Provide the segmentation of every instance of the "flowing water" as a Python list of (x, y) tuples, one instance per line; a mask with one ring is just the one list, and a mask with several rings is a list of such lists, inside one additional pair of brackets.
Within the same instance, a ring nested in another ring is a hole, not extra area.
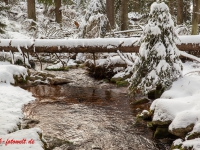
[(136, 114), (142, 110), (134, 107), (129, 103), (133, 100), (127, 96), (125, 88), (117, 88), (112, 86), (105, 88), (98, 86), (89, 87), (75, 86), (73, 82), (71, 84), (59, 85), (55, 86), (41, 85), (25, 88), (28, 90), (36, 97), (36, 101), (29, 104), (24, 107), (25, 118), (33, 119), (41, 121), (35, 126), (43, 129), (43, 134), (46, 138), (49, 145), (52, 145), (54, 139), (58, 139), (71, 142), (74, 144), (63, 143), (54, 148), (54, 150), (68, 150), (72, 149), (81, 150), (158, 150), (156, 149), (165, 150), (169, 149), (170, 144), (163, 144), (163, 142), (153, 140), (153, 133), (150, 129), (146, 127), (146, 122), (136, 123)]

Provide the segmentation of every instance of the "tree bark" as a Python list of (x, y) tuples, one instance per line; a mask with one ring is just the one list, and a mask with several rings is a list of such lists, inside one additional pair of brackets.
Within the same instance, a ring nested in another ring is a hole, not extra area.
[[(37, 39), (33, 40), (31, 39), (25, 41), (28, 43), (32, 43), (32, 45), (27, 45), (29, 46), (25, 47), (24, 44), (19, 45), (22, 52), (26, 52), (49, 53), (73, 53), (71, 52), (80, 53), (93, 53), (112, 52), (116, 52), (119, 50), (120, 52), (129, 53), (133, 52), (138, 53), (139, 51), (140, 46), (138, 45), (134, 45), (134, 43), (130, 43), (130, 39), (126, 38), (124, 38), (123, 42), (120, 44), (111, 47), (112, 43), (110, 43), (109, 44), (108, 39), (101, 39), (102, 43), (103, 43), (107, 42), (107, 45), (104, 44), (95, 46), (93, 43), (98, 43), (99, 39), (93, 40), (95, 39), (89, 39), (85, 40), (86, 43), (84, 44), (82, 39), (71, 40), (71, 41), (67, 40), (63, 41), (64, 40), (48, 39)], [(15, 39), (9, 40), (3, 39), (1, 40), (3, 44), (0, 43), (0, 51), (4, 50), (4, 52), (10, 52), (10, 50), (14, 52), (19, 52), (18, 47), (14, 45), (20, 40)], [(197, 53), (198, 56), (200, 53), (200, 45), (199, 43), (195, 43), (189, 42), (191, 43), (183, 43), (177, 46), (179, 50), (188, 52), (192, 54), (193, 53)], [(71, 47), (70, 44), (74, 45), (78, 45), (77, 46)], [(46, 43), (46, 45), (41, 45), (41, 43)], [(116, 42), (120, 39), (115, 38)], [(127, 46), (127, 44), (123, 45), (123, 43), (129, 43)], [(51, 46), (48, 44), (51, 43)], [(122, 40), (121, 38), (120, 41)], [(62, 44), (65, 43), (64, 45)]]
[(62, 21), (62, 12), (60, 8), (61, 8), (61, 0), (54, 0), (55, 4), (55, 8), (56, 20), (57, 23), (61, 23)]
[(107, 30), (111, 29), (110, 28), (110, 26), (112, 30), (115, 26), (115, 22), (114, 7), (114, 1), (116, 0), (106, 0), (106, 7), (107, 17), (109, 21), (110, 24), (107, 25)]
[(5, 4), (8, 5), (8, 0), (4, 0)]
[(200, 0), (193, 0), (193, 9), (192, 24), (192, 33), (190, 34), (195, 35), (199, 34), (198, 33), (198, 28), (199, 14), (198, 15), (199, 11), (200, 6), (199, 8)]
[(138, 3), (141, 3), (137, 0), (134, 0), (133, 3), (133, 11), (139, 13), (140, 11), (140, 6), (139, 8), (140, 4)]
[(127, 30), (128, 28), (128, 1), (130, 0), (121, 0), (121, 30), (124, 31), (122, 30)]
[(177, 23), (178, 25), (183, 24), (184, 11), (183, 10), (183, 0), (177, 0)]
[(36, 17), (35, 4), (35, 0), (27, 0), (27, 7), (28, 15), (28, 19), (34, 19), (32, 20), (36, 21)]
[(174, 0), (169, 0), (168, 5), (169, 5), (170, 13), (173, 17), (174, 15)]

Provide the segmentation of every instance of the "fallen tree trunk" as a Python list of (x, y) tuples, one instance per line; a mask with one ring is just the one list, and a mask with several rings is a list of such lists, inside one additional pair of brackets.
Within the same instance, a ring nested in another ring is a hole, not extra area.
[[(27, 40), (28, 39), (20, 40), (4, 40), (6, 39), (0, 40), (0, 51), (11, 52), (9, 51), (16, 52), (21, 52), (19, 51), (34, 53), (32, 52), (43, 53), (69, 53), (73, 52), (78, 53), (110, 53), (114, 52), (115, 53), (119, 50), (120, 52), (127, 53), (139, 52), (139, 45), (137, 45), (139, 38), (112, 38), (108, 39), (74, 39), (69, 40), (65, 39), (61, 40), (55, 39), (47, 39)], [(195, 43), (190, 43), (186, 40), (181, 43), (177, 45), (178, 49), (182, 51), (185, 51), (193, 53), (194, 52), (200, 54), (200, 46), (199, 41)], [(199, 38), (200, 39), (200, 35)]]

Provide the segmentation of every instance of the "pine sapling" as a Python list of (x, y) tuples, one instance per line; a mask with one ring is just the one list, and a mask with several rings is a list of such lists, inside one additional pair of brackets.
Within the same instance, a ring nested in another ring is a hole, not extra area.
[(182, 63), (179, 57), (179, 51), (176, 46), (175, 40), (178, 38), (175, 32), (174, 27), (174, 23), (169, 12), (168, 6), (163, 2), (154, 2), (151, 6), (148, 23), (145, 27), (141, 39), (141, 45), (139, 51), (139, 58), (135, 61), (135, 65), (133, 71), (134, 72), (130, 80), (130, 91), (133, 93), (140, 91), (141, 93), (146, 94), (153, 90), (160, 89), (165, 89), (169, 87), (175, 80), (182, 76)]

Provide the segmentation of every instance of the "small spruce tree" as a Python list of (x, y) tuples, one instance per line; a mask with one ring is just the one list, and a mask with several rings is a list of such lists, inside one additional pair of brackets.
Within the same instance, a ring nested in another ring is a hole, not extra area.
[(141, 45), (139, 51), (139, 56), (135, 63), (132, 76), (130, 79), (130, 89), (132, 93), (138, 92), (139, 91), (145, 94), (153, 90), (160, 88), (165, 89), (171, 85), (177, 79), (182, 76), (182, 63), (179, 57), (179, 51), (176, 46), (175, 41), (178, 38), (175, 32), (174, 27), (174, 22), (172, 21), (168, 6), (163, 2), (154, 2), (151, 6), (148, 23), (145, 27), (141, 39)]

